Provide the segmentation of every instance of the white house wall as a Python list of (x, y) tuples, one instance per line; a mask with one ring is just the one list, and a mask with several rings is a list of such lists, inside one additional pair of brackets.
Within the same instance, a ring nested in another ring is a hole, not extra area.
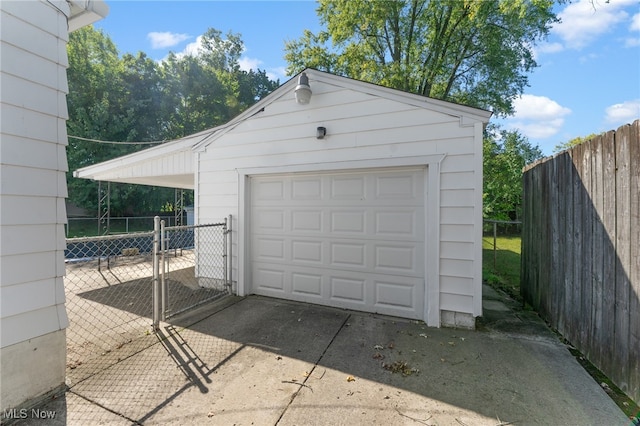
[(67, 109), (66, 98), (68, 87), (66, 78), (69, 5), (64, 1), (9, 1), (0, 2), (0, 109), (1, 124), (0, 163), (0, 327), (0, 355), (1, 369), (0, 413), (60, 388), (64, 385), (66, 354), (65, 328), (68, 324), (66, 312), (63, 278), (65, 274), (64, 256), (67, 188), (65, 174), (68, 169), (65, 150)]
[[(355, 90), (347, 90), (332, 84), (311, 79), (313, 95), (309, 105), (296, 105), (292, 93), (283, 95), (252, 117), (238, 124), (229, 132), (214, 140), (197, 156), (198, 166), (196, 214), (200, 223), (214, 222), (232, 213), (234, 218), (233, 229), (238, 231), (239, 204), (243, 204), (239, 177), (247, 168), (257, 175), (262, 170), (272, 171), (298, 165), (301, 171), (306, 165), (319, 169), (323, 163), (335, 169), (342, 163), (357, 161), (379, 167), (387, 161), (420, 156), (441, 156), (440, 174), (439, 279), (439, 302), (444, 325), (454, 325), (459, 320), (447, 313), (466, 314), (467, 318), (479, 315), (478, 291), (481, 262), (481, 222), (477, 222), (481, 209), (482, 171), (478, 156), (482, 151), (478, 130), (483, 126), (461, 126), (462, 118)], [(233, 277), (238, 277), (238, 233), (234, 233), (233, 258)], [(327, 136), (322, 140), (315, 139), (317, 126), (327, 127)]]

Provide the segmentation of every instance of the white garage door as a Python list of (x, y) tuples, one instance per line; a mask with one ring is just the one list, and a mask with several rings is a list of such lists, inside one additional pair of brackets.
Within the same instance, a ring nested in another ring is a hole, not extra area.
[(425, 235), (424, 210), (425, 188), (423, 168), (395, 168), (364, 171), (349, 171), (318, 174), (295, 174), (253, 177), (250, 182), (251, 202), (251, 276), (253, 293), (293, 300), (411, 318), (423, 318), (425, 283), (424, 259)]

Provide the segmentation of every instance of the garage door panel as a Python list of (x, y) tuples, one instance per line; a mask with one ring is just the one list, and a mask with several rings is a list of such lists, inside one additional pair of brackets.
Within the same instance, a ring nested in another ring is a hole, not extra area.
[(254, 274), (253, 276), (254, 282), (259, 283), (259, 289), (267, 289), (270, 291), (276, 290), (282, 294), (285, 290), (285, 284), (286, 272), (287, 271), (260, 267), (258, 267), (254, 270)]
[(278, 239), (258, 237), (254, 240), (254, 244), (252, 246), (252, 258), (257, 261), (286, 261), (286, 241), (282, 238)]
[(417, 247), (413, 246), (400, 246), (376, 245), (375, 250), (375, 263), (374, 267), (376, 270), (387, 271), (387, 273), (394, 271), (398, 274), (416, 274), (417, 256)]
[(422, 239), (423, 231), (418, 225), (421, 221), (418, 215), (422, 215), (422, 210), (412, 209), (400, 209), (392, 211), (387, 210), (374, 212), (375, 222), (374, 236), (390, 239), (398, 239), (405, 238), (416, 239), (414, 238)]
[(366, 268), (367, 265), (366, 260), (367, 246), (363, 243), (348, 241), (341, 242), (329, 242), (330, 249), (329, 264), (330, 267), (341, 268)]
[(321, 174), (253, 177), (250, 186), (251, 199), (250, 228), (251, 241), (252, 289), (258, 294), (345, 308), (421, 319), (424, 309), (424, 242), (425, 238), (424, 211), (424, 169), (395, 169)]
[(419, 190), (422, 191), (422, 185), (415, 181), (417, 177), (415, 173), (404, 174), (389, 176), (379, 176), (375, 177), (375, 199), (410, 200), (421, 202), (422, 196)]
[(303, 178), (299, 178), (291, 181), (291, 199), (297, 201), (303, 201), (322, 200), (323, 196), (322, 189), (322, 181), (321, 177), (305, 177)]
[(400, 311), (406, 314), (423, 312), (424, 293), (420, 290), (424, 285), (423, 280), (416, 280), (396, 281), (381, 279), (374, 280), (375, 296), (374, 305), (378, 311), (387, 313)]
[(292, 285), (292, 293), (304, 296), (312, 296), (318, 298), (322, 298), (323, 276), (321, 273), (313, 274), (309, 273), (293, 272), (291, 277)]
[(292, 240), (291, 245), (291, 261), (295, 263), (300, 262), (317, 264), (318, 266), (322, 266), (323, 260), (323, 242), (316, 240)]
[(285, 231), (285, 212), (281, 209), (263, 209), (257, 209), (252, 216), (252, 222), (256, 232), (258, 233), (271, 232), (277, 232), (281, 233)]
[(291, 212), (291, 231), (295, 233), (313, 233), (315, 234), (323, 232), (323, 209), (306, 209), (302, 210), (294, 209)]
[(329, 231), (335, 235), (344, 234), (348, 234), (365, 235), (366, 227), (366, 218), (367, 212), (362, 209), (352, 209), (350, 210), (334, 210), (330, 211), (330, 218)]
[(283, 179), (269, 179), (267, 180), (259, 181), (257, 182), (253, 192), (254, 197), (253, 204), (257, 205), (259, 201), (264, 201), (284, 200), (285, 192), (285, 183)]
[(266, 262), (280, 265), (320, 267), (342, 271), (371, 272), (381, 274), (387, 274), (411, 277), (423, 277), (424, 246), (419, 242), (395, 242), (383, 243), (373, 240), (339, 239), (329, 241), (318, 238), (275, 238), (271, 236), (254, 236), (254, 242), (252, 246), (252, 259), (256, 262)]
[(352, 176), (349, 175), (341, 177), (330, 177), (330, 185), (331, 189), (330, 194), (330, 199), (342, 201), (349, 200), (354, 200), (361, 201), (366, 199), (366, 184), (364, 176)]
[(333, 301), (339, 301), (343, 303), (347, 303), (351, 306), (360, 309), (366, 305), (365, 296), (366, 279), (359, 277), (333, 276), (329, 278), (330, 290), (329, 299)]

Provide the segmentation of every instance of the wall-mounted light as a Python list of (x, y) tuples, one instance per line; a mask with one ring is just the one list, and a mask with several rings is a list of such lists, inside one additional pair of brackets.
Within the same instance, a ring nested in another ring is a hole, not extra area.
[(324, 139), (324, 138), (326, 135), (326, 128), (324, 127), (317, 127), (317, 130), (316, 135), (317, 139)]
[(310, 100), (312, 93), (309, 83), (308, 77), (306, 73), (302, 72), (298, 80), (298, 84), (295, 89), (295, 94), (297, 104), (308, 104)]

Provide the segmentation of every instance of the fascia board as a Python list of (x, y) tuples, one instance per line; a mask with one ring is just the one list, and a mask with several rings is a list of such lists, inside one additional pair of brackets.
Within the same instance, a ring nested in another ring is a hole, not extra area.
[(198, 142), (208, 135), (211, 129), (191, 136), (165, 143), (161, 145), (109, 160), (79, 169), (74, 172), (74, 177), (81, 178), (90, 178), (95, 174), (104, 173), (117, 168), (132, 166), (143, 161), (165, 156), (182, 151), (191, 150), (194, 144)]

